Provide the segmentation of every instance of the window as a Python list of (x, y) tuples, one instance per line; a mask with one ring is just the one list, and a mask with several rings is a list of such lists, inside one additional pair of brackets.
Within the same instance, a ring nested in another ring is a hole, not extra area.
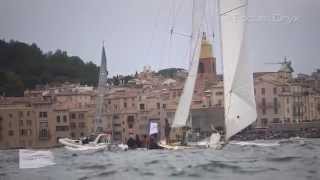
[(134, 124), (134, 116), (128, 116), (127, 118), (128, 128), (131, 128), (129, 129), (133, 128)]
[(39, 112), (39, 117), (42, 118), (47, 118), (47, 112)]
[(56, 119), (57, 123), (60, 123), (60, 116), (57, 116)]
[(264, 95), (265, 95), (265, 91), (266, 93), (265, 88), (261, 88), (261, 94)]
[(23, 120), (20, 120), (19, 123), (20, 126), (23, 126), (24, 122), (23, 124)]
[(63, 117), (63, 122), (66, 123), (67, 121), (67, 116), (65, 114)]
[(125, 101), (123, 105), (124, 105), (124, 108), (127, 108), (127, 103)]
[(166, 104), (163, 104), (162, 107), (164, 109), (166, 109)]
[(84, 135), (83, 131), (82, 133), (81, 131), (80, 136), (83, 137)]
[(71, 119), (75, 119), (76, 118), (76, 114), (74, 113), (71, 114)]
[(32, 121), (31, 120), (27, 120), (27, 122), (26, 120), (27, 126), (31, 126), (32, 125)]
[(276, 98), (274, 98), (274, 114), (278, 114), (278, 99)]
[(277, 88), (275, 87), (274, 86), (273, 91), (274, 95), (278, 94), (277, 93)]
[(1, 123), (3, 119), (1, 115), (0, 117), (0, 121)]
[(27, 136), (27, 130), (25, 129), (21, 129), (20, 132), (20, 136)]
[(72, 129), (76, 128), (76, 124), (73, 122), (70, 123), (70, 128)]
[(69, 127), (67, 126), (56, 126), (56, 131), (68, 131), (69, 129)]
[(140, 110), (145, 110), (145, 105), (144, 104), (140, 104)]
[(84, 122), (80, 122), (79, 124), (79, 128), (85, 128), (85, 123)]
[(40, 137), (48, 137), (48, 130), (46, 129), (41, 129), (40, 133)]
[(9, 130), (8, 133), (9, 136), (14, 136), (14, 131), (13, 130)]
[(274, 118), (273, 121), (273, 123), (280, 123), (280, 119), (278, 118)]
[(266, 107), (266, 99), (264, 98), (262, 98), (262, 106), (265, 107)]
[(266, 113), (266, 108), (262, 108), (262, 114), (265, 115)]
[(222, 96), (223, 94), (223, 92), (219, 91), (217, 93), (216, 91), (216, 96)]
[(216, 71), (214, 62), (212, 65), (212, 71), (215, 72)]
[(27, 116), (30, 116), (30, 111), (27, 111)]
[(79, 113), (79, 119), (84, 119), (84, 114), (83, 113)]
[(198, 72), (200, 73), (204, 73), (204, 64), (201, 62), (200, 61), (199, 66)]
[(30, 137), (32, 135), (32, 131), (33, 130), (29, 129), (28, 128), (27, 133)]
[(116, 123), (112, 125), (115, 127), (121, 127), (121, 124)]
[(19, 117), (23, 117), (23, 112), (21, 111), (19, 111)]
[(268, 124), (268, 119), (267, 118), (263, 118), (262, 120), (261, 118), (262, 126), (267, 126)]
[(12, 118), (13, 116), (14, 115), (10, 113), (9, 116), (9, 118)]
[(157, 103), (157, 109), (160, 109), (160, 103)]

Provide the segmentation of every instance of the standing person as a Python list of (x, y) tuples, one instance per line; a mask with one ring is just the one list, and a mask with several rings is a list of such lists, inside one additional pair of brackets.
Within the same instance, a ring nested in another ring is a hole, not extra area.
[(170, 125), (167, 118), (166, 120), (165, 118), (165, 134), (166, 144), (169, 144), (170, 142), (170, 133), (171, 129)]
[(128, 138), (127, 144), (129, 149), (135, 149), (136, 147), (136, 142), (130, 134), (129, 140)]
[(143, 146), (146, 148), (148, 148), (148, 144), (149, 144), (147, 135), (145, 133), (143, 136)]
[(142, 146), (142, 144), (138, 135), (136, 135), (136, 141), (135, 139), (137, 148), (141, 148)]

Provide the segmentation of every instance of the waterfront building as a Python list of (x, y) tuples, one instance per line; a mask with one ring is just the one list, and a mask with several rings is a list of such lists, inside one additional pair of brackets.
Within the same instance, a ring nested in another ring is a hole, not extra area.
[[(45, 86), (25, 91), (24, 97), (0, 97), (0, 148), (8, 148), (51, 147), (59, 145), (58, 139), (65, 137), (76, 139), (88, 135), (94, 131), (95, 108), (97, 91), (91, 87), (66, 83), (58, 86)], [(143, 71), (137, 74), (126, 83), (119, 75), (120, 85), (113, 85), (106, 91), (103, 102), (105, 110), (102, 114), (103, 131), (112, 134), (114, 143), (125, 143), (129, 138), (138, 136), (143, 141), (145, 137), (149, 135), (149, 126), (151, 122), (158, 124), (158, 139), (164, 139), (166, 122), (171, 124), (183, 90), (186, 72), (180, 69), (174, 76), (169, 77), (153, 72), (150, 67), (145, 67)], [(302, 74), (295, 76), (290, 62), (285, 60), (277, 72), (258, 72), (253, 74), (258, 117), (256, 122), (251, 127), (273, 133), (294, 130), (303, 130), (314, 132), (316, 128), (320, 129), (320, 69), (310, 75)], [(202, 42), (197, 79), (191, 107), (191, 116), (193, 130), (204, 136), (209, 133), (213, 127), (222, 131), (224, 127), (224, 95), (223, 76), (216, 73), (216, 60), (213, 53), (211, 44), (209, 44), (204, 33)], [(177, 130), (172, 130), (171, 136), (173, 140), (179, 138)]]

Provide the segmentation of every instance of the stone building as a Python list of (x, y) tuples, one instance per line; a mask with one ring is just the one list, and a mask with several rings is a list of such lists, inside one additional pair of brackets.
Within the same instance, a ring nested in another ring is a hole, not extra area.
[(93, 120), (92, 102), (88, 101), (88, 97), (83, 95), (79, 92), (74, 95), (68, 94), (68, 100), (63, 101), (63, 103), (56, 97), (60, 94), (48, 93), (45, 89), (41, 92), (37, 92), (29, 91), (25, 97), (0, 97), (0, 148), (39, 148), (50, 147), (59, 145), (58, 139), (63, 137), (80, 138), (78, 137), (89, 135)]

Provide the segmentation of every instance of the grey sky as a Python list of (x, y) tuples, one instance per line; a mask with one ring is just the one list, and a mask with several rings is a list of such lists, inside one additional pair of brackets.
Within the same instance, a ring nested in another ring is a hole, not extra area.
[[(186, 56), (188, 44), (188, 39), (180, 36), (173, 36), (170, 42), (170, 27), (175, 18), (175, 31), (186, 34), (190, 33), (191, 19), (191, 0), (67, 0), (30, 0), (26, 1), (16, 0), (0, 0), (0, 38), (13, 39), (30, 43), (34, 42), (45, 51), (53, 51), (58, 48), (65, 50), (71, 55), (78, 55), (86, 61), (93, 61), (99, 65), (100, 61), (102, 40), (106, 41), (108, 63), (111, 74), (124, 74), (133, 73), (137, 70), (141, 70), (144, 65), (150, 65), (155, 69), (170, 67), (187, 67), (188, 63)], [(263, 64), (267, 62), (275, 62), (287, 55), (292, 62), (296, 72), (304, 72), (309, 73), (320, 67), (320, 0), (249, 0), (249, 13), (250, 59), (253, 63), (255, 71), (276, 71), (278, 66)], [(215, 29), (214, 0), (208, 0), (207, 15), (206, 21), (210, 32)], [(175, 12), (176, 16), (172, 16), (172, 1), (176, 4)], [(218, 71), (221, 71), (221, 65), (218, 61)], [(287, 17), (294, 21), (288, 24)], [(218, 50), (214, 41), (216, 55)]]

